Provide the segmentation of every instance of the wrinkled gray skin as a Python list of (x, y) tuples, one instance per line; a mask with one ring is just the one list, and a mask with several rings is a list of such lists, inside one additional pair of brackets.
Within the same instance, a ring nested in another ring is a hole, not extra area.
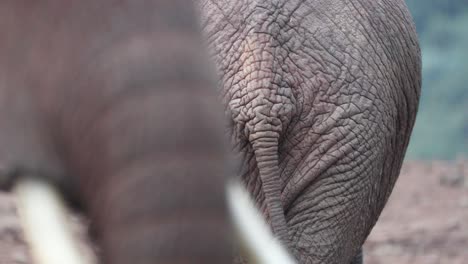
[(80, 204), (91, 220), (102, 255), (102, 264), (151, 264), (155, 263), (194, 264), (207, 264), (229, 263), (232, 259), (228, 235), (230, 228), (227, 220), (224, 198), (225, 151), (223, 142), (222, 107), (218, 100), (214, 75), (203, 55), (194, 9), (190, 1), (174, 0), (161, 1), (125, 0), (82, 0), (78, 1), (46, 0), (40, 1), (6, 0), (0, 3), (0, 188), (7, 189), (19, 177), (26, 176), (43, 178), (57, 184), (68, 198)]
[[(0, 1), (0, 166), (0, 187), (7, 188), (19, 176), (42, 177), (59, 185), (67, 196), (81, 205), (92, 220), (104, 263), (230, 263), (223, 193), (224, 155), (216, 98), (199, 42), (196, 21), (189, 1), (86, 0), (78, 1), (45, 0), (39, 3), (22, 0)], [(217, 1), (200, 0), (201, 22), (210, 51), (215, 58), (223, 87), (222, 96), (231, 124), (232, 140), (242, 161), (240, 174), (275, 233), (301, 263), (357, 263), (356, 255), (379, 215), (397, 178), (415, 118), (420, 88), (420, 55), (413, 24), (403, 0), (309, 1)]]
[(328, 0), (284, 0), (272, 1), (202, 0), (199, 4), (205, 36), (221, 75), (222, 95), (231, 124), (233, 142), (243, 161), (241, 176), (275, 233), (301, 263), (316, 263), (339, 264), (360, 262), (359, 250), (378, 218), (397, 179), (415, 119), (420, 92), (420, 52), (413, 22), (403, 0)]

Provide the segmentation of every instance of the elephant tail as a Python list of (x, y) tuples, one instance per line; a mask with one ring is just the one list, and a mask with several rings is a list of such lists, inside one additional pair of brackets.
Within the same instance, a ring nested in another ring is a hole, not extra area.
[(278, 143), (279, 133), (272, 131), (259, 131), (254, 133), (250, 134), (249, 141), (251, 142), (259, 171), (259, 176), (262, 183), (262, 188), (264, 196), (268, 219), (274, 235), (288, 246), (289, 242), (288, 229), (283, 207), (281, 196), (282, 196), (281, 185), (279, 170)]

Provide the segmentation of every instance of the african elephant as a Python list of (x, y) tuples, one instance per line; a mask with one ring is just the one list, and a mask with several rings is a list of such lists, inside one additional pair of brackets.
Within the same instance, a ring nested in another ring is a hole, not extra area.
[(38, 177), (56, 184), (73, 204), (89, 215), (97, 241), (101, 245), (102, 263), (229, 263), (232, 258), (229, 226), (224, 199), (224, 184), (227, 165), (223, 123), (222, 107), (217, 98), (216, 81), (201, 43), (193, 5), (182, 0), (160, 1), (108, 0), (98, 1), (90, 0), (72, 1), (50, 0), (38, 1), (8, 0), (0, 2), (0, 184), (6, 190), (18, 177)]
[(414, 26), (404, 1), (364, 0), (327, 1), (309, 0), (266, 0), (262, 1), (202, 0), (198, 5), (205, 39), (221, 77), (222, 98), (230, 123), (232, 143), (242, 160), (239, 174), (269, 223), (273, 231), (291, 251), (300, 263), (318, 263), (343, 264), (360, 262), (360, 248), (377, 220), (390, 194), (399, 173), (414, 123), (420, 94), (421, 76), (420, 51)]
[[(188, 1), (68, 1), (48, 0), (41, 4), (22, 1), (5, 1), (0, 4), (0, 40), (0, 155), (2, 188), (7, 187), (18, 176), (42, 177), (56, 184), (91, 217), (105, 263), (229, 263), (231, 258), (223, 194), (223, 176), (227, 166), (219, 115), (209, 67), (205, 61), (192, 8)], [(379, 215), (397, 178), (415, 118), (420, 90), (420, 53), (413, 24), (403, 1), (362, 0), (350, 1), (202, 1), (197, 2), (206, 43), (215, 61), (221, 80), (221, 94), (230, 123), (231, 140), (240, 159), (239, 174), (275, 233), (301, 263), (348, 263), (359, 260), (356, 255)]]

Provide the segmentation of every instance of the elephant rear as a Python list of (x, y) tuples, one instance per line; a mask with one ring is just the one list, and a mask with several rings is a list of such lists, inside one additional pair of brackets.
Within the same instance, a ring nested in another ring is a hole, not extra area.
[(421, 88), (421, 58), (416, 32), (409, 12), (404, 1), (362, 0), (347, 1), (289, 0), (243, 1), (223, 0), (221, 4), (206, 0), (200, 6), (204, 15), (202, 24), (222, 76), (223, 93), (226, 112), (230, 115), (232, 140), (243, 159), (240, 175), (274, 231), (292, 251), (300, 263), (320, 263), (347, 264), (358, 257), (361, 247), (379, 216), (397, 179), (415, 121)]

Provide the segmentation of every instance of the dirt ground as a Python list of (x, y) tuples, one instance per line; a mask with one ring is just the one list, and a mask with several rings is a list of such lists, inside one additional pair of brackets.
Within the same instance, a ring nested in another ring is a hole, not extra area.
[[(400, 178), (388, 203), (376, 226), (369, 237), (364, 247), (366, 264), (411, 264), (468, 264), (468, 160), (453, 162), (444, 162), (440, 161), (424, 162), (411, 161), (404, 165)], [(0, 264), (31, 264), (26, 244), (22, 236), (13, 199), (8, 194), (0, 193)]]
[(426, 162), (409, 162), (404, 165), (399, 179), (388, 203), (367, 241), (364, 248), (366, 264), (384, 264), (389, 263), (410, 264), (468, 264), (468, 160), (460, 160), (453, 162), (444, 162), (440, 161)]

